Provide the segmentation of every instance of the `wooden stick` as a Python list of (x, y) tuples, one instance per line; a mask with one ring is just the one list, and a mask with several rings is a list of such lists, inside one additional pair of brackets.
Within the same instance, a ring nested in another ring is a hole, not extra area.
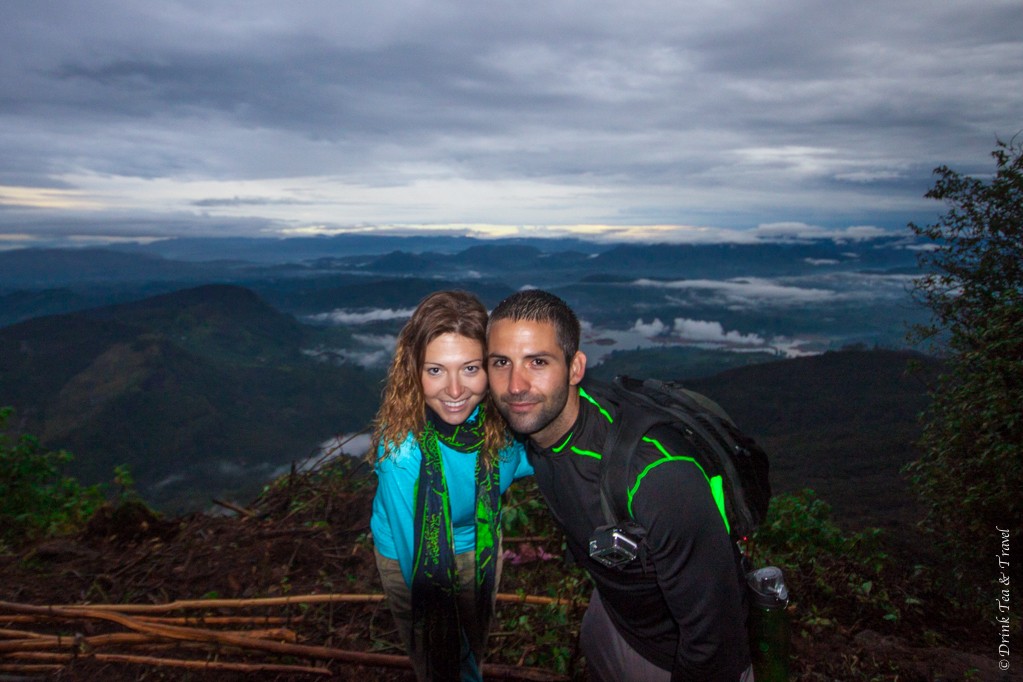
[(215, 504), (218, 505), (242, 515), (248, 518), (253, 518), (259, 515), (258, 513), (228, 501), (219, 500), (213, 497), (211, 501)]
[(46, 637), (48, 635), (43, 635), (30, 631), (4, 629), (0, 629), (0, 638), (13, 639), (26, 639)]
[[(0, 601), (0, 611), (10, 611), (15, 613), (64, 618), (89, 618), (114, 622), (137, 632), (170, 639), (233, 646), (245, 649), (310, 658), (331, 659), (364, 666), (395, 668), (410, 668), (408, 657), (337, 649), (330, 647), (293, 644), (204, 629), (148, 622), (132, 618), (111, 610), (86, 607), (37, 606)], [(566, 681), (567, 677), (554, 675), (547, 671), (534, 668), (493, 664), (484, 664), (484, 673), (493, 679), (534, 680), (543, 682)], [(47, 648), (44, 642), (30, 639), (0, 642), (0, 652), (25, 653), (26, 649)], [(284, 603), (302, 603), (302, 598), (284, 597)], [(315, 598), (326, 597), (351, 597), (352, 595), (308, 595)], [(508, 595), (515, 601), (529, 601), (526, 597), (519, 595)], [(546, 603), (560, 603), (563, 601), (539, 596)], [(353, 595), (358, 597), (374, 596), (373, 602), (384, 595)], [(253, 600), (232, 600), (250, 605)], [(201, 604), (213, 600), (200, 600)]]
[[(279, 597), (244, 599), (216, 599), (182, 600), (161, 604), (89, 604), (85, 605), (67, 604), (53, 607), (68, 610), (85, 609), (103, 611), (115, 611), (123, 613), (159, 613), (187, 609), (210, 609), (243, 608), (270, 606), (282, 606), (302, 604), (351, 602), (352, 603), (369, 603), (383, 601), (384, 594), (311, 594)], [(3, 610), (4, 602), (0, 602), (0, 610)]]
[[(79, 616), (114, 622), (132, 630), (178, 640), (186, 640), (229, 645), (281, 654), (287, 654), (310, 658), (323, 658), (347, 661), (359, 664), (386, 667), (407, 667), (407, 657), (392, 656), (336, 649), (328, 647), (284, 643), (247, 637), (205, 629), (140, 622), (116, 612), (83, 608), (69, 609), (51, 606), (41, 607), (0, 601), (0, 608), (23, 613), (52, 614), (59, 616)], [(0, 642), (0, 651), (12, 651), (12, 642)]]
[(65, 667), (61, 665), (45, 664), (0, 664), (0, 672), (23, 673), (40, 673), (59, 672)]
[(186, 625), (232, 625), (241, 624), (264, 625), (298, 624), (304, 621), (304, 615), (297, 615), (293, 617), (279, 616), (200, 616), (178, 617), (141, 616), (136, 616), (136, 620), (149, 622)]
[[(177, 667), (206, 670), (253, 672), (304, 673), (322, 675), (332, 675), (329, 669), (320, 667), (274, 664), (260, 664), (168, 658), (122, 654), (108, 654), (98, 653), (83, 655), (44, 653), (32, 653), (23, 655), (12, 655), (12, 657), (27, 660), (70, 662), (75, 659), (80, 660), (94, 659), (98, 662), (121, 663), (165, 667)], [(62, 666), (48, 666), (52, 668), (58, 668)]]
[[(27, 636), (20, 639), (0, 641), (0, 655), (6, 652), (58, 648), (73, 648), (85, 651), (110, 645), (134, 645), (164, 642), (168, 639), (178, 639), (162, 635), (130, 632), (132, 633), (113, 633), (89, 636), (71, 635), (47, 635), (35, 633), (23, 633)], [(216, 631), (220, 634), (243, 637), (258, 640), (297, 642), (299, 638), (295, 632), (285, 628), (272, 628), (274, 629), (231, 631)]]
[[(268, 625), (295, 624), (304, 622), (306, 616), (302, 614), (297, 614), (293, 616), (191, 616), (169, 617), (138, 615), (137, 620), (149, 622), (185, 625), (216, 625), (239, 624)], [(19, 623), (35, 623), (51, 621), (55, 617), (19, 614), (0, 616), (0, 622), (8, 624)], [(80, 620), (73, 617), (65, 620)]]
[(523, 595), (507, 593), (498, 593), (497, 600), (501, 602), (529, 604), (534, 605), (562, 605), (567, 606), (571, 605), (580, 606), (585, 606), (587, 602), (573, 604), (572, 600), (565, 598), (557, 598), (534, 595)]
[[(297, 604), (332, 603), (376, 603), (384, 600), (384, 594), (334, 594), (321, 594), (295, 595), (284, 597), (241, 599), (218, 599), (182, 600), (160, 604), (64, 604), (46, 608), (74, 610), (116, 611), (122, 613), (160, 613), (178, 610), (199, 608), (206, 609), (248, 608), (267, 606), (283, 606)], [(511, 593), (498, 593), (497, 600), (503, 602), (542, 605), (572, 605), (573, 601), (566, 598), (558, 598), (535, 595), (522, 595)], [(1, 611), (7, 602), (0, 602)]]

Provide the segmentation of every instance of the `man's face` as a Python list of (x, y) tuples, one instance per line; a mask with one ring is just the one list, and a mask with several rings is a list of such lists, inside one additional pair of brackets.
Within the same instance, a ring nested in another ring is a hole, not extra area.
[(585, 356), (579, 351), (568, 364), (558, 343), (554, 325), (547, 323), (502, 319), (491, 325), (488, 336), (488, 371), (491, 391), (498, 409), (514, 431), (528, 435), (541, 447), (549, 447), (570, 429), (578, 413), (578, 392), (569, 389), (578, 384), (585, 372)]

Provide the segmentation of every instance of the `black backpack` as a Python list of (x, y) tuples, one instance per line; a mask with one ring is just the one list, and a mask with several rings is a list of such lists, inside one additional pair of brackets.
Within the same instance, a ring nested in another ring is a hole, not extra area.
[(709, 476), (720, 475), (723, 483), (726, 522), (731, 536), (738, 541), (745, 541), (764, 520), (771, 496), (768, 455), (754, 440), (741, 432), (721, 407), (705, 396), (685, 388), (678, 382), (617, 376), (611, 383), (588, 386), (587, 390), (615, 404), (616, 414), (602, 452), (600, 489), (603, 511), (608, 524), (629, 523), (625, 495), (630, 482), (626, 478), (631, 460), (642, 437), (655, 425), (666, 424), (677, 430), (693, 448), (685, 454), (694, 458)]

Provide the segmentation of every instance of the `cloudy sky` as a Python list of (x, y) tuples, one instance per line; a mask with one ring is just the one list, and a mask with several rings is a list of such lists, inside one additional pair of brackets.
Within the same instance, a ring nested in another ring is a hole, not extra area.
[(435, 230), (486, 235), (590, 235), (605, 239), (736, 239), (792, 232), (838, 233), (901, 229), (908, 220), (931, 221), (941, 206), (923, 199), (938, 164), (973, 173), (991, 172), (994, 143), (1023, 130), (1023, 4), (1018, 0), (860, 0), (603, 1), (547, 0), (235, 1), (5, 0), (0, 28), (0, 248), (68, 235), (79, 240), (187, 235), (296, 235), (358, 230)]

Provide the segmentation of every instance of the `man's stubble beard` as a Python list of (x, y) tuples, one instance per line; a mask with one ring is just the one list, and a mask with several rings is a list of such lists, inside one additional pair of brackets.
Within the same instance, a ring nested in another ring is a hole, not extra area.
[(506, 394), (497, 397), (495, 403), (498, 410), (513, 431), (527, 436), (534, 437), (553, 423), (561, 414), (567, 403), (569, 392), (569, 385), (563, 385), (558, 392), (552, 395), (548, 399), (538, 404), (542, 407), (539, 411), (526, 414), (519, 414), (511, 413), (506, 404), (506, 400), (512, 402), (523, 397), (530, 397), (528, 393), (523, 396), (517, 396)]

